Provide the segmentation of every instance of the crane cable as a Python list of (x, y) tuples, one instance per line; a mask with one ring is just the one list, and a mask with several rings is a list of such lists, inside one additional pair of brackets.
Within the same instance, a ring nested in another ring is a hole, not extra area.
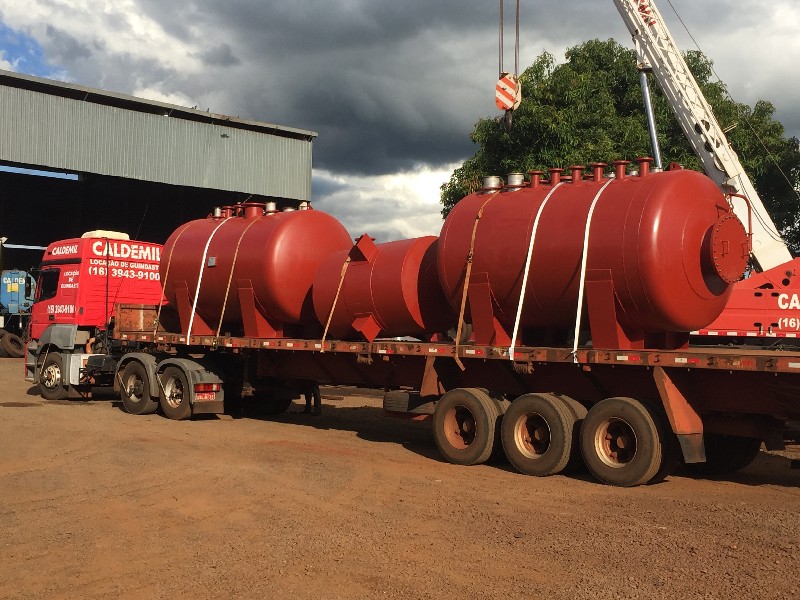
[[(746, 114), (743, 120), (749, 129), (786, 182), (789, 187), (800, 201), (800, 191), (795, 187), (778, 162), (775, 156), (766, 145), (755, 129)], [(696, 39), (673, 4), (671, 0), (667, 0), (667, 2), (698, 51), (705, 56), (707, 56), (700, 46)], [(731, 96), (726, 85), (722, 81), (720, 77), (714, 68), (713, 64), (709, 64), (711, 71), (722, 86), (722, 90), (728, 100), (735, 103), (736, 102)], [(756, 211), (754, 211), (755, 218), (761, 223), (768, 235), (776, 241), (785, 242), (781, 237), (776, 237), (772, 234), (763, 217)], [(795, 224), (796, 226), (798, 221), (796, 217)]]
[(514, 70), (513, 75), (504, 70), (504, 56), (505, 52), (504, 41), (504, 29), (505, 23), (504, 0), (499, 1), (499, 46), (498, 58), (499, 80), (496, 85), (495, 102), (498, 108), (504, 111), (503, 121), (506, 129), (510, 133), (512, 121), (512, 112), (519, 106), (521, 99), (521, 87), (519, 81), (519, 40), (520, 18), (520, 0), (516, 0), (514, 59)]
[[(504, 68), (504, 0), (499, 0), (499, 75), (501, 76), (505, 73)], [(514, 67), (514, 77), (518, 79), (519, 69), (519, 40), (520, 18), (520, 0), (516, 0), (515, 29), (515, 35), (514, 56), (515, 60)]]

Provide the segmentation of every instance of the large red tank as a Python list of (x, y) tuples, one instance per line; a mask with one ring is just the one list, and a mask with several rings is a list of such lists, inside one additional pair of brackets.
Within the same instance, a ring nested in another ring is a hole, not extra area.
[[(438, 267), (443, 288), (454, 309), (460, 307), (470, 244), (478, 212), (483, 208), (475, 233), (471, 282), (488, 284), (485, 305), (491, 307), (495, 319), (508, 334), (515, 322), (533, 225), (540, 206), (550, 196), (542, 210), (533, 247), (520, 328), (573, 328), (576, 316), (586, 223), (592, 204), (596, 200), (590, 226), (586, 270), (587, 287), (592, 287), (596, 308), (604, 304), (613, 311), (610, 317), (635, 338), (643, 332), (689, 332), (710, 323), (723, 310), (731, 290), (731, 283), (741, 278), (750, 250), (746, 232), (711, 179), (689, 169), (650, 174), (647, 160), (640, 164), (641, 175), (625, 176), (625, 163), (618, 163), (615, 180), (603, 177), (603, 165), (594, 165), (593, 175), (583, 179), (582, 168), (573, 168), (572, 176), (560, 182), (560, 170), (553, 170), (549, 184), (540, 183), (540, 174), (535, 174), (531, 183), (520, 188), (478, 192), (463, 199), (452, 209), (441, 230)], [(470, 297), (474, 322), (481, 295), (476, 292), (475, 298)], [(615, 342), (595, 340), (595, 345), (614, 346)]]
[[(223, 324), (227, 330), (237, 331), (243, 328), (247, 336), (281, 336), (285, 325), (317, 325), (311, 302), (311, 282), (319, 264), (332, 253), (349, 249), (353, 242), (344, 228), (334, 217), (312, 209), (285, 212), (267, 211), (263, 204), (250, 203), (223, 210), (220, 215), (187, 223), (175, 231), (166, 242), (162, 254), (160, 272), (166, 298), (180, 312), (182, 327), (185, 333), (190, 319), (193, 333), (205, 333), (207, 329), (216, 332), (224, 306)], [(191, 312), (202, 272), (196, 305), (196, 314), (192, 320)]]
[[(337, 252), (323, 262), (318, 270), (313, 282), (313, 300), (317, 318), (325, 325), (330, 317), (330, 335), (340, 339), (352, 339), (360, 334), (371, 342), (378, 336), (389, 337), (429, 337), (434, 333), (446, 331), (454, 325), (455, 317), (441, 289), (436, 264), (438, 238), (431, 236), (390, 242), (376, 245), (369, 236), (363, 235), (349, 252)], [(349, 263), (342, 279), (342, 267), (349, 256)]]

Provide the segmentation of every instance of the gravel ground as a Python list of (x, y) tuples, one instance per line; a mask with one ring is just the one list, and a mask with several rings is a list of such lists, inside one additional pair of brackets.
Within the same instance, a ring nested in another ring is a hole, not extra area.
[(502, 459), (477, 467), (458, 467), (440, 461), (428, 424), (389, 418), (382, 413), (379, 397), (334, 389), (324, 390), (322, 417), (299, 415), (300, 405), (278, 418), (226, 417), (174, 422), (157, 415), (137, 417), (126, 413), (112, 400), (47, 402), (23, 381), (21, 361), (2, 360), (0, 370), (0, 598), (205, 598), (336, 599), (340, 598), (475, 599), (489, 598), (596, 599), (797, 599), (800, 592), (800, 470), (790, 470), (791, 459), (800, 458), (798, 445), (782, 453), (761, 453), (755, 463), (737, 475), (711, 481), (676, 475), (661, 484), (630, 489), (603, 487), (584, 475), (538, 479), (515, 474)]

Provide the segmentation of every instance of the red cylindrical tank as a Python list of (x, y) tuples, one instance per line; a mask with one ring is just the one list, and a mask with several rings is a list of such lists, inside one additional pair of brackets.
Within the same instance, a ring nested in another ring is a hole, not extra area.
[[(353, 339), (359, 332), (370, 341), (379, 335), (386, 337), (414, 336), (419, 337), (445, 331), (454, 325), (454, 315), (441, 289), (436, 264), (438, 239), (433, 236), (389, 242), (377, 245), (366, 235), (361, 237), (350, 251), (334, 253), (320, 265), (313, 282), (313, 302), (318, 320), (323, 324), (327, 323), (341, 280), (341, 289), (330, 323), (330, 334), (340, 339)], [(343, 281), (341, 276), (343, 264), (349, 255), (350, 259)]]
[(472, 273), (488, 278), (496, 318), (508, 331), (515, 323), (525, 265), (536, 213), (547, 196), (553, 192), (542, 211), (533, 248), (521, 326), (531, 328), (572, 328), (576, 316), (585, 228), (590, 207), (599, 193), (591, 221), (587, 260), (589, 279), (610, 276), (620, 324), (635, 330), (686, 332), (708, 325), (721, 312), (731, 291), (730, 283), (741, 277), (747, 262), (749, 246), (745, 229), (732, 213), (726, 199), (710, 179), (695, 171), (683, 170), (650, 174), (647, 162), (641, 162), (641, 176), (626, 177), (624, 166), (617, 168), (617, 179), (610, 181), (602, 176), (602, 168), (595, 168), (591, 178), (573, 177), (557, 186), (540, 183), (541, 172), (536, 173), (530, 187), (498, 193), (480, 192), (466, 197), (452, 209), (441, 230), (438, 267), (443, 288), (453, 307), (460, 306), (472, 233), (478, 211), (484, 207), (475, 235)]
[(353, 243), (344, 227), (332, 216), (316, 210), (282, 212), (266, 211), (263, 204), (249, 203), (221, 210), (221, 216), (192, 221), (173, 232), (163, 248), (160, 269), (165, 295), (170, 304), (179, 308), (188, 291), (189, 302), (193, 302), (201, 272), (202, 278), (197, 303), (197, 313), (211, 328), (216, 330), (224, 304), (225, 312), (223, 323), (229, 325), (241, 324), (242, 316), (239, 289), (252, 290), (256, 309), (265, 319), (278, 324), (297, 324), (316, 323), (310, 292), (312, 280), (319, 264), (332, 253), (349, 249)]

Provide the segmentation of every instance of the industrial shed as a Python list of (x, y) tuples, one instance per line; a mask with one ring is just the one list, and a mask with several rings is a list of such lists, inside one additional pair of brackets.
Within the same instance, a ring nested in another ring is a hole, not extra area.
[[(289, 205), (310, 199), (313, 132), (227, 116), (36, 77), (0, 70), (0, 161), (2, 165), (78, 175), (68, 180), (0, 171), (0, 235), (13, 244), (42, 245), (94, 229), (122, 230), (137, 238), (162, 243), (176, 226), (188, 219), (203, 217), (213, 207), (249, 199), (277, 201), (279, 205)], [(16, 259), (12, 251), (5, 252), (6, 266), (29, 267)]]

